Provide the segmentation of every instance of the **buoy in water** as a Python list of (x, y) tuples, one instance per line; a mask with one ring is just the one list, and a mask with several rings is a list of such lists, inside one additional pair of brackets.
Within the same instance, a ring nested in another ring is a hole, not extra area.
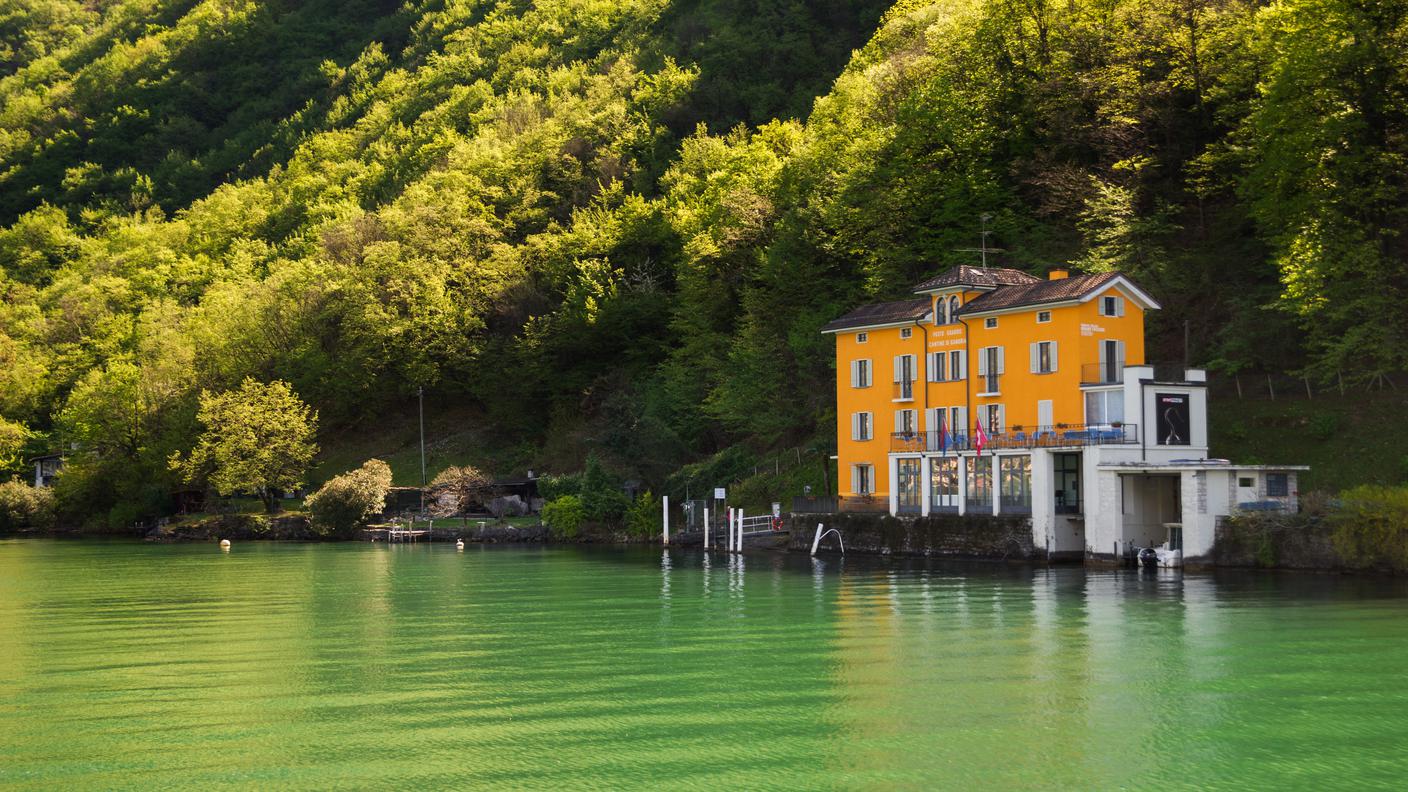
[(463, 551), (465, 546), (465, 542), (461, 539), (457, 539), (456, 543), (456, 547), (457, 551)]
[(230, 550), (231, 546), (230, 540), (226, 539), (222, 539), (219, 544), (221, 549), (226, 551)]

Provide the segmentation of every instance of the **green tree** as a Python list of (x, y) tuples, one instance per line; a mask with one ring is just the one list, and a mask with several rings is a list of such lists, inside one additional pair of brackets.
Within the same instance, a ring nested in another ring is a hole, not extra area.
[(359, 469), (333, 477), (304, 501), (311, 514), (311, 523), (316, 532), (326, 536), (349, 537), (385, 508), (385, 498), (392, 484), (392, 473), (389, 465), (378, 459), (367, 460)]
[(281, 492), (299, 487), (317, 449), (314, 439), (318, 414), (305, 405), (285, 382), (277, 381), (265, 384), (247, 377), (238, 389), (217, 394), (201, 391), (198, 418), (204, 428), (189, 456), (173, 455), (169, 465), (189, 482), (208, 481), (222, 497), (244, 492), (257, 495), (270, 513), (277, 510)]
[(432, 512), (437, 516), (448, 517), (458, 515), (465, 516), (467, 526), (467, 515), (474, 506), (486, 506), (494, 491), (492, 480), (476, 467), (466, 466), (449, 466), (437, 475), (428, 488), (428, 495)]

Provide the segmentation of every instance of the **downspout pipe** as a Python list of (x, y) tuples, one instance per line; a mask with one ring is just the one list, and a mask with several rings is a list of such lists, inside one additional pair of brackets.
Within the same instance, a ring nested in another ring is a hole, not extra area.
[[(958, 318), (959, 323), (964, 327), (964, 361), (965, 376), (963, 381), (965, 390), (965, 421), (973, 418), (971, 406), (972, 396), (972, 389), (970, 383), (970, 376), (972, 369), (970, 357), (970, 350), (971, 328), (965, 320)], [(964, 433), (968, 431), (967, 427), (963, 427)]]

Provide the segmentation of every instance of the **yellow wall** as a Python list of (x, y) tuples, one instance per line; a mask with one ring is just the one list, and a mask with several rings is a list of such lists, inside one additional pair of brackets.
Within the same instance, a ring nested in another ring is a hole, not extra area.
[[(963, 323), (911, 325), (914, 337), (901, 340), (899, 327), (851, 330), (836, 334), (838, 490), (842, 496), (851, 496), (852, 466), (858, 463), (872, 464), (874, 475), (873, 493), (878, 500), (889, 498), (888, 461), (896, 409), (914, 408), (919, 432), (936, 430), (927, 424), (928, 408), (959, 406), (968, 410), (964, 434), (970, 434), (983, 404), (1002, 403), (1006, 428), (1037, 426), (1039, 400), (1051, 399), (1054, 423), (1084, 423), (1084, 397), (1080, 387), (1083, 366), (1099, 362), (1098, 343), (1109, 338), (1124, 341), (1126, 366), (1144, 363), (1143, 311), (1125, 292), (1112, 285), (1091, 300), (1073, 305), (1029, 308), (997, 315), (997, 328), (986, 329), (983, 316), (965, 317)], [(927, 352), (966, 350), (967, 378), (959, 382), (928, 383)], [(1000, 397), (979, 397), (984, 382), (977, 376), (979, 349), (997, 345), (1005, 348), (1004, 372), (999, 378)], [(896, 402), (893, 381), (893, 357), (902, 354), (915, 354), (917, 381), (912, 402)], [(1057, 369), (1050, 374), (1030, 373), (1030, 342), (1051, 341), (1057, 342)], [(868, 357), (872, 362), (873, 385), (859, 389), (851, 387), (851, 360)], [(851, 414), (862, 411), (874, 413), (872, 440), (852, 441)], [(1124, 317), (1099, 316), (1100, 298), (1109, 293), (1124, 297)], [(1037, 311), (1051, 311), (1051, 322), (1037, 324)], [(859, 345), (856, 340), (858, 331), (868, 333), (868, 342)], [(979, 292), (962, 294), (965, 301)]]

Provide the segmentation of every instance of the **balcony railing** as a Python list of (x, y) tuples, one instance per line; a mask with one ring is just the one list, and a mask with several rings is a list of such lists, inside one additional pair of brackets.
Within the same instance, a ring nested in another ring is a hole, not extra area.
[(914, 399), (915, 381), (912, 379), (894, 382), (894, 393), (893, 400), (898, 401), (911, 401)]
[(980, 375), (979, 380), (982, 394), (996, 394), (1000, 393), (1000, 375), (996, 374), (988, 374), (984, 375)]
[(1091, 363), (1083, 364), (1081, 368), (1081, 384), (1088, 385), (1123, 384), (1125, 365), (1123, 361), (1108, 361), (1104, 363)]
[[(1012, 426), (999, 433), (988, 433), (984, 450), (1081, 447), (1087, 446), (1137, 444), (1139, 440), (1137, 425), (1128, 423), (1097, 425), (1069, 424), (1035, 427)], [(932, 432), (901, 432), (891, 434), (891, 453), (899, 453), (962, 451), (976, 450), (976, 442), (971, 433), (944, 433)]]

